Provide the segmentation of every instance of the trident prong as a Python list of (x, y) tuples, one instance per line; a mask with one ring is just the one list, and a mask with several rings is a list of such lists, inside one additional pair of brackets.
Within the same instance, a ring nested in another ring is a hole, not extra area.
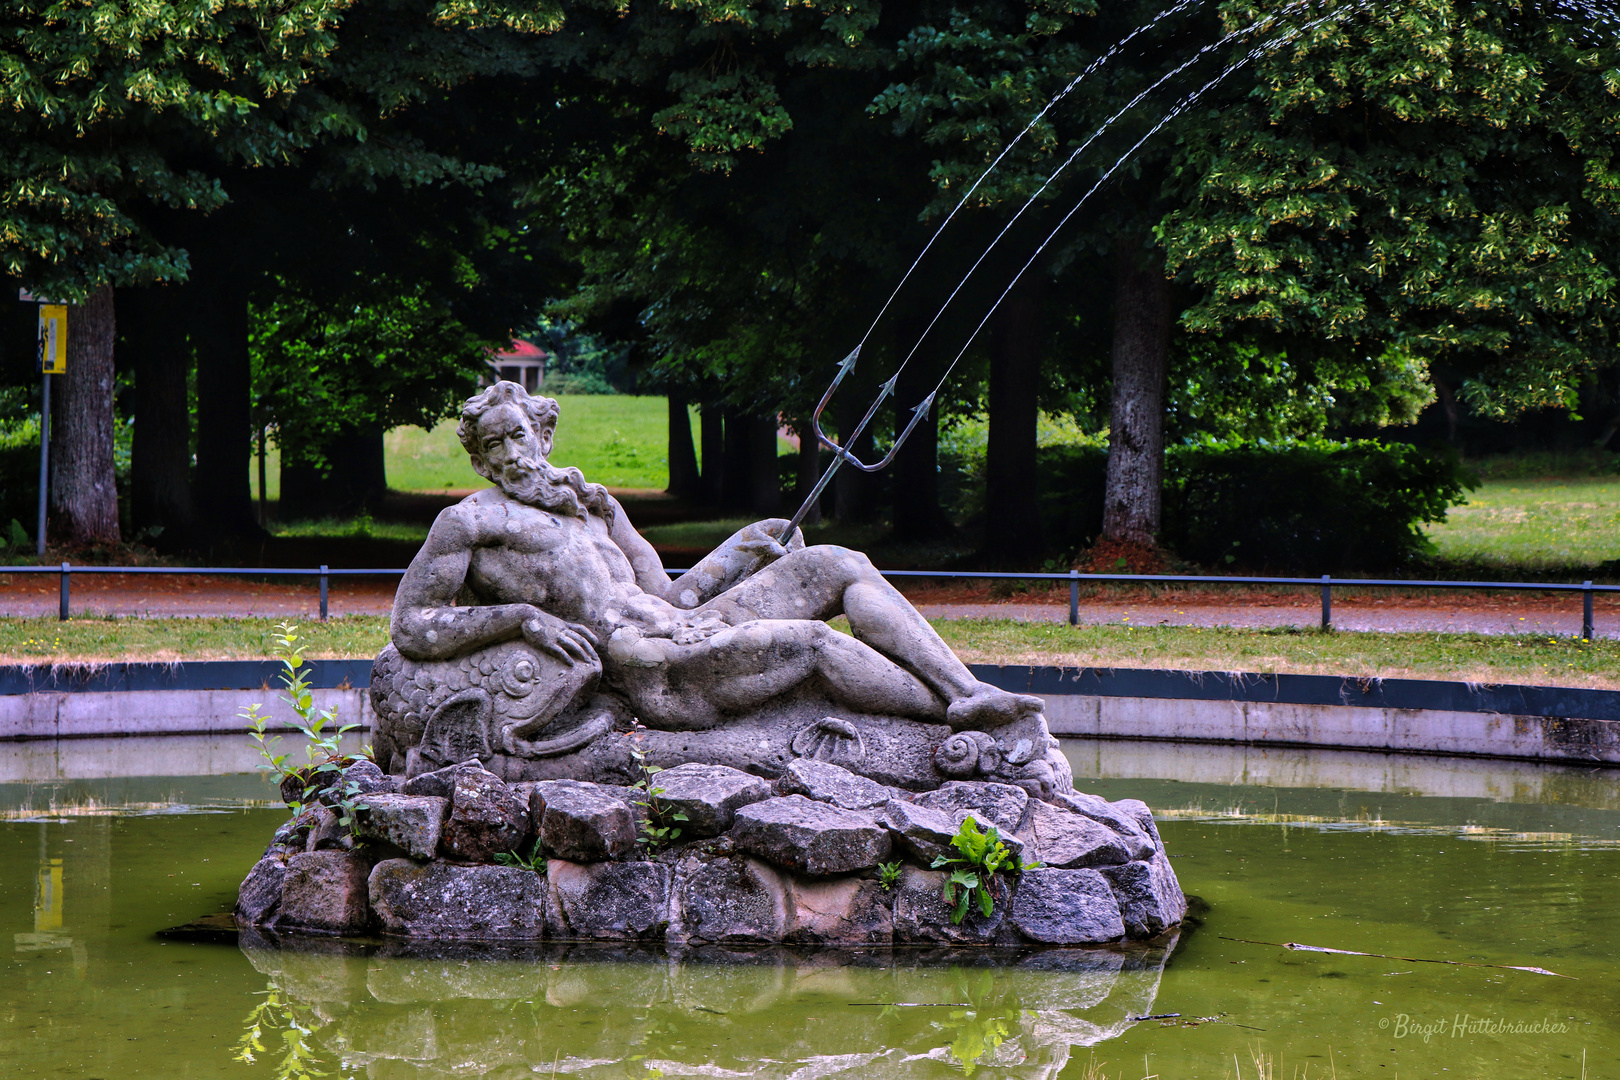
[[(789, 522), (778, 539), (785, 545), (824, 491), (841, 465), (845, 462), (866, 473), (875, 473), (890, 465), (901, 447), (933, 405), (937, 392), (932, 392), (912, 410), (914, 415), (896, 438), (883, 459), (870, 465), (862, 462), (825, 432), (821, 426), (821, 417), (841, 382), (857, 363), (860, 350), (858, 345), (839, 365), (837, 373), (812, 414), (812, 425), (818, 444), (833, 450), (834, 458)], [(898, 372), (881, 386), (878, 395), (846, 440), (851, 443), (857, 440), (875, 416), (885, 400), (894, 394), (899, 376)]]

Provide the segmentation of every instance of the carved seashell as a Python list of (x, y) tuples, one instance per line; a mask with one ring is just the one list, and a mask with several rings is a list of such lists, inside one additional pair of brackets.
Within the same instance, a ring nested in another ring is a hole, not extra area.
[(934, 756), (934, 764), (942, 774), (955, 778), (964, 778), (972, 776), (981, 771), (981, 760), (988, 751), (992, 752), (994, 765), (999, 768), (1001, 756), (993, 737), (984, 732), (972, 731), (962, 731), (949, 736), (937, 749)]
[(804, 728), (795, 735), (790, 745), (794, 755), (846, 766), (861, 762), (866, 756), (865, 744), (858, 730), (850, 722), (834, 717), (827, 717)]

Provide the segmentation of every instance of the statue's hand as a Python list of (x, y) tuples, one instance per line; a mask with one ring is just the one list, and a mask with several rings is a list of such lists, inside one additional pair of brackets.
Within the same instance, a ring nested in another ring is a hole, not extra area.
[(803, 549), (805, 545), (802, 530), (796, 528), (785, 546), (777, 538), (788, 523), (786, 519), (767, 519), (747, 526), (737, 536), (735, 550), (753, 556), (760, 566), (767, 565), (791, 552)]
[(570, 664), (584, 664), (600, 667), (601, 663), (596, 649), (598, 642), (594, 633), (587, 627), (544, 616), (538, 616), (524, 621), (523, 636), (536, 649), (554, 656)]

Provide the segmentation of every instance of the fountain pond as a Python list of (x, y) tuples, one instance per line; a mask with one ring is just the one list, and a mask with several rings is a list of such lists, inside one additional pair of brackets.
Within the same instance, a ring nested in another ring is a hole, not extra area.
[[(151, 1077), (700, 1077), (1166, 1077), (1620, 1077), (1620, 918), (1612, 888), (1620, 868), (1620, 774), (1489, 762), (1100, 742), (1066, 744), (1079, 786), (1110, 798), (1141, 797), (1154, 806), (1183, 887), (1203, 900), (1196, 922), (1156, 948), (1008, 953), (717, 951), (675, 958), (660, 951), (548, 946), (520, 954), (328, 941), (297, 952), (270, 949), (249, 936), (159, 933), (231, 908), (236, 886), (283, 812), (254, 774), (165, 776), (123, 739), (100, 768), (85, 746), (72, 747), (74, 780), (39, 781), (38, 756), (0, 788), (0, 1077)], [(149, 741), (152, 760), (232, 766), (231, 752), (187, 754), (171, 739)], [(1391, 957), (1302, 952), (1254, 942), (1299, 943)], [(1545, 967), (1565, 978), (1494, 967), (1429, 962)]]

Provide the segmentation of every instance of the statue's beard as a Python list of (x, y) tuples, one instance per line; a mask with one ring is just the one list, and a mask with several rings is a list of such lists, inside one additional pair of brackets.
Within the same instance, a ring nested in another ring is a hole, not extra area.
[(611, 525), (613, 521), (613, 507), (606, 487), (586, 481), (579, 468), (555, 468), (539, 455), (510, 462), (494, 479), (506, 495), (525, 504), (583, 519), (590, 513), (595, 513)]

